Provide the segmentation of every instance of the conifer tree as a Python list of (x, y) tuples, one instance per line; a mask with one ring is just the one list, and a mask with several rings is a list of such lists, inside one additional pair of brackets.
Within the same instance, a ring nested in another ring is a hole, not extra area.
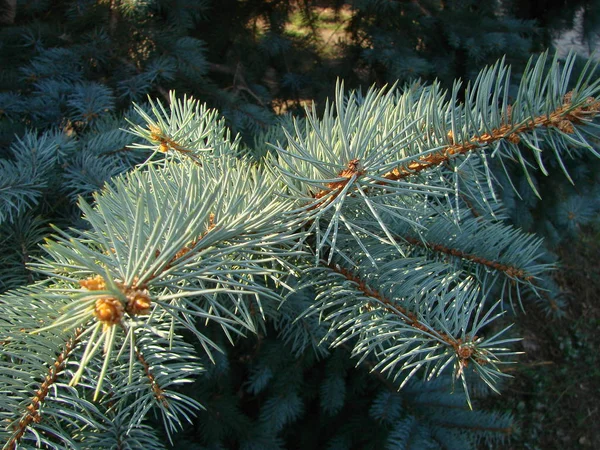
[[(323, 417), (346, 413), (351, 420), (323, 433), (322, 448), (475, 448), (482, 440), (498, 443), (512, 426), (507, 415), (468, 411), (482, 390), (498, 390), (503, 366), (512, 362), (514, 336), (496, 320), (507, 310), (518, 310), (533, 298), (551, 312), (560, 308), (546, 279), (550, 269), (540, 239), (508, 224), (490, 162), (498, 162), (509, 179), (515, 163), (528, 178), (533, 162), (543, 171), (542, 148), (559, 164), (582, 153), (595, 155), (596, 117), (600, 112), (599, 83), (591, 63), (572, 81), (573, 55), (563, 63), (544, 54), (532, 60), (520, 80), (516, 97), (510, 97), (510, 68), (502, 61), (483, 70), (473, 83), (446, 91), (436, 83), (347, 92), (341, 82), (321, 116), (315, 111), (259, 138), (255, 150), (232, 138), (223, 120), (196, 100), (171, 94), (168, 104), (153, 99), (148, 107), (136, 107), (140, 120), (132, 120), (129, 131), (137, 139), (131, 148), (148, 156), (131, 171), (114, 177), (89, 200), (79, 198), (82, 224), (69, 230), (54, 229), (54, 237), (45, 240), (43, 255), (28, 264), (41, 279), (0, 296), (0, 416), (3, 426), (0, 436), (4, 448), (164, 448), (169, 445), (203, 448), (285, 448), (294, 435), (287, 426), (301, 420), (308, 424), (315, 404)], [(251, 351), (242, 352), (238, 362), (251, 361), (247, 380), (233, 393), (234, 361), (225, 355), (249, 344)], [(365, 412), (381, 433), (364, 443), (359, 421)], [(361, 389), (373, 394), (359, 412), (353, 412), (350, 397)], [(42, 153), (33, 168), (42, 174), (58, 150), (56, 145)], [(257, 395), (256, 413), (244, 414), (246, 394)], [(304, 371), (311, 369), (317, 380), (311, 383)], [(320, 372), (317, 361), (330, 353)]]

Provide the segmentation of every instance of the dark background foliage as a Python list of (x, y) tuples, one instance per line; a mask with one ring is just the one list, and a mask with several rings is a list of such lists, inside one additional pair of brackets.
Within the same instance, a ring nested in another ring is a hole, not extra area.
[[(25, 171), (19, 156), (28, 143), (51, 142), (53, 156), (38, 174), (30, 198), (0, 221), (0, 291), (34, 280), (26, 266), (52, 223), (62, 227), (78, 226), (76, 195), (89, 195), (115, 175), (132, 167), (144, 156), (131, 155), (126, 148), (134, 139), (120, 129), (126, 128), (132, 102), (145, 103), (147, 96), (167, 99), (169, 89), (195, 97), (218, 109), (249, 148), (287, 113), (301, 114), (307, 104), (321, 109), (339, 77), (347, 88), (436, 80), (448, 89), (458, 77), (466, 83), (484, 66), (504, 57), (512, 66), (515, 80), (531, 55), (555, 44), (564, 36), (573, 36), (583, 51), (593, 48), (600, 18), (600, 3), (592, 0), (505, 1), (449, 0), (296, 0), (149, 0), (0, 0), (0, 168), (6, 171), (0, 189), (20, 184), (16, 173)], [(503, 409), (516, 414), (516, 425), (510, 430), (515, 448), (600, 448), (599, 436), (591, 429), (597, 415), (598, 359), (592, 355), (598, 346), (598, 275), (593, 265), (599, 238), (593, 227), (598, 211), (598, 172), (589, 160), (568, 169), (578, 183), (573, 188), (562, 175), (535, 179), (544, 200), (537, 199), (523, 183), (516, 188), (526, 202), (517, 202), (508, 188), (503, 197), (515, 222), (527, 230), (541, 232), (560, 255), (583, 234), (592, 243), (570, 255), (557, 281), (570, 301), (563, 319), (550, 319), (535, 309), (519, 322), (527, 354), (501, 399), (487, 403), (501, 412), (481, 416), (476, 420), (500, 423)], [(382, 448), (378, 438), (387, 426), (370, 408), (384, 382), (334, 355), (318, 362), (307, 350), (288, 360), (291, 345), (263, 336), (233, 348), (228, 356), (198, 388), (198, 398), (210, 408), (182, 436), (187, 448), (210, 448), (211, 442), (221, 440), (233, 447), (244, 438), (252, 448), (332, 448), (350, 441), (354, 448)], [(450, 405), (441, 393), (435, 415), (406, 394), (399, 394), (415, 417), (414, 427), (437, 418)], [(287, 429), (270, 443), (259, 441), (274, 430), (257, 433), (252, 424), (268, 422), (269, 414), (285, 418), (276, 426)], [(290, 402), (289, 411), (273, 411), (272, 397)], [(570, 384), (590, 365), (586, 382)], [(574, 398), (582, 404), (577, 410), (562, 406)], [(304, 407), (300, 412), (293, 405), (301, 396)], [(315, 432), (311, 439), (304, 429)]]

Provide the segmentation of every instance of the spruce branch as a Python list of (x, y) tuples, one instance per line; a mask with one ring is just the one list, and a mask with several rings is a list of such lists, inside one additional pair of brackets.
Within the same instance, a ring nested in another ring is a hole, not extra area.
[[(270, 322), (297, 355), (310, 347), (348, 345), (361, 364), (368, 359), (374, 371), (388, 375), (401, 388), (408, 388), (416, 374), (431, 383), (450, 371), (461, 380), (469, 404), (470, 371), (494, 390), (512, 356), (505, 328), (497, 332), (490, 325), (501, 316), (507, 288), (541, 290), (543, 276), (550, 266), (542, 262), (541, 241), (501, 222), (503, 207), (494, 205), (496, 182), (489, 160), (516, 160), (528, 175), (530, 152), (542, 172), (541, 148), (550, 145), (559, 164), (574, 148), (595, 153), (585, 134), (595, 131), (593, 120), (600, 112), (599, 85), (589, 68), (573, 87), (568, 86), (573, 57), (563, 66), (542, 56), (525, 72), (516, 100), (508, 105), (509, 70), (502, 62), (484, 71), (459, 103), (458, 83), (449, 96), (436, 85), (345, 94), (342, 83), (320, 119), (314, 109), (284, 132), (286, 140), (260, 160), (246, 157), (218, 114), (191, 98), (177, 100), (172, 92), (169, 105), (151, 101), (149, 108), (136, 107), (144, 123), (132, 123), (130, 132), (147, 142), (131, 145), (154, 153), (128, 174), (115, 177), (88, 201), (78, 201), (87, 226), (81, 230), (59, 231), (44, 244), (45, 256), (29, 265), (48, 280), (1, 296), (0, 337), (4, 351), (0, 371), (18, 394), (1, 394), (11, 411), (22, 411), (23, 432), (7, 429), (1, 436), (10, 444), (46, 434), (39, 442), (50, 447), (102, 444), (94, 430), (105, 430), (118, 443), (144, 429), (143, 420), (150, 411), (158, 412), (169, 438), (204, 406), (179, 390), (203, 371), (196, 353), (215, 364), (226, 340), (233, 344), (248, 333), (264, 334)], [(304, 412), (298, 363), (289, 368), (285, 396), (270, 395), (247, 442), (269, 437), (274, 443), (281, 429)], [(409, 414), (390, 418), (390, 443), (403, 442), (413, 431), (426, 444), (419, 418)], [(344, 386), (342, 372), (334, 372), (327, 382), (331, 413), (343, 405)], [(46, 174), (61, 156), (56, 140), (39, 159), (32, 150), (22, 158), (34, 158), (36, 170)], [(49, 385), (32, 395), (29, 375), (47, 369), (57, 396), (51, 399)], [(251, 390), (261, 393), (271, 376), (265, 368), (253, 372)], [(64, 400), (71, 408), (62, 417), (52, 403)], [(440, 420), (439, 436), (451, 432), (451, 422)], [(496, 284), (502, 283), (502, 297), (491, 299)], [(53, 419), (51, 423), (36, 423), (42, 412)], [(483, 425), (480, 436), (498, 431)], [(67, 384), (56, 381), (64, 372)], [(152, 435), (148, 445), (158, 447)], [(77, 345), (68, 340), (76, 333)]]
[[(322, 276), (315, 275), (316, 303), (307, 311), (308, 315), (318, 313), (321, 319), (330, 325), (330, 331), (323, 341), (335, 346), (350, 341), (354, 342), (353, 355), (360, 356), (359, 364), (372, 354), (377, 362), (373, 368), (388, 374), (395, 382), (405, 370), (401, 387), (421, 370), (425, 371), (421, 376), (428, 378), (439, 375), (450, 365), (454, 366), (456, 376), (462, 378), (465, 391), (469, 399), (464, 369), (471, 366), (491, 388), (495, 390), (495, 380), (502, 375), (497, 365), (508, 363), (504, 359), (512, 354), (504, 345), (512, 341), (498, 339), (506, 330), (486, 340), (480, 335), (483, 326), (494, 319), (492, 307), (481, 317), (484, 305), (475, 281), (467, 278), (462, 281), (442, 272), (436, 274), (432, 271), (441, 269), (432, 264), (423, 268), (423, 274), (405, 273), (399, 265), (390, 262), (379, 269), (381, 276), (370, 276), (369, 284), (365, 282), (365, 276), (338, 265), (326, 265), (330, 272), (324, 271)], [(421, 280), (426, 276), (437, 291), (429, 292)], [(380, 290), (372, 289), (368, 284), (382, 286)], [(414, 292), (413, 287), (420, 289), (422, 293)], [(460, 319), (454, 315), (460, 311)]]
[(561, 151), (567, 153), (570, 145), (596, 153), (579, 130), (591, 126), (592, 119), (600, 112), (598, 102), (592, 97), (598, 93), (598, 81), (587, 84), (594, 68), (588, 67), (574, 88), (567, 92), (568, 76), (575, 60), (572, 55), (563, 66), (555, 57), (545, 73), (546, 57), (544, 53), (523, 77), (517, 99), (512, 105), (508, 104), (509, 69), (501, 62), (483, 71), (472, 87), (467, 88), (463, 105), (457, 101), (460, 85), (456, 83), (450, 98), (437, 86), (408, 88), (399, 93), (393, 88), (386, 91), (371, 89), (363, 96), (355, 92), (345, 96), (341, 82), (337, 87), (335, 105), (326, 104), (323, 116), (320, 120), (314, 110), (308, 111), (304, 130), (299, 129), (299, 123), (294, 124), (294, 133), (283, 129), (287, 136), (287, 146), (276, 145), (276, 155), (267, 155), (267, 164), (273, 167), (282, 175), (290, 195), (304, 203), (306, 220), (316, 237), (316, 260), (326, 253), (329, 262), (336, 249), (337, 233), (343, 228), (355, 234), (361, 231), (354, 218), (355, 211), (367, 211), (383, 233), (381, 239), (391, 242), (403, 256), (402, 250), (385, 221), (386, 215), (405, 220), (417, 230), (421, 227), (386, 200), (396, 195), (404, 201), (407, 197), (423, 196), (424, 201), (437, 203), (452, 190), (459, 191), (460, 172), (456, 172), (455, 186), (447, 184), (447, 168), (476, 154), (483, 162), (487, 184), (494, 184), (486, 159), (494, 156), (501, 161), (513, 159), (519, 161), (527, 177), (529, 172), (519, 143), (532, 149), (541, 170), (545, 171), (539, 155), (542, 139), (554, 143), (554, 153), (560, 164), (562, 160)]
[(423, 321), (418, 319), (417, 315), (396, 303), (385, 297), (382, 293), (371, 288), (360, 278), (355, 274), (344, 268), (323, 262), (326, 266), (334, 272), (341, 275), (347, 280), (354, 284), (367, 297), (377, 301), (368, 302), (365, 308), (370, 311), (376, 309), (378, 304), (382, 304), (384, 309), (388, 312), (399, 317), (405, 323), (415, 330), (428, 334), (437, 338), (454, 349), (460, 358), (463, 365), (468, 365), (467, 360), (472, 356), (472, 352), (466, 349), (473, 341), (464, 342), (465, 348), (459, 343), (460, 339), (455, 339), (443, 331), (435, 330), (428, 324)]
[(410, 244), (416, 246), (421, 246), (434, 252), (443, 254), (472, 262), (476, 264), (480, 264), (493, 270), (504, 273), (506, 275), (512, 278), (516, 278), (524, 282), (528, 282), (533, 279), (533, 275), (528, 274), (527, 272), (520, 268), (513, 266), (486, 259), (477, 255), (464, 252), (454, 248), (447, 247), (442, 244), (429, 242), (425, 243), (419, 239), (412, 237), (403, 237)]
[[(568, 135), (575, 133), (575, 126), (592, 121), (600, 112), (600, 102), (593, 97), (589, 97), (576, 103), (572, 102), (573, 92), (568, 92), (563, 99), (563, 104), (548, 114), (529, 118), (521, 125), (512, 124), (493, 129), (488, 133), (473, 136), (465, 142), (450, 145), (441, 150), (403, 165), (384, 175), (387, 180), (394, 181), (405, 179), (412, 175), (450, 161), (457, 156), (480, 150), (484, 147), (489, 146), (502, 140), (515, 144), (521, 143), (521, 139), (527, 139), (527, 135), (537, 129), (552, 128)], [(448, 130), (448, 138), (452, 143), (454, 140), (452, 130)], [(507, 108), (509, 118), (512, 113), (512, 106)]]
[[(598, 90), (598, 81), (587, 86), (584, 81), (594, 73), (595, 67), (585, 67), (577, 86), (566, 93), (568, 77), (574, 63), (574, 55), (570, 55), (562, 69), (556, 57), (545, 78), (541, 75), (547, 55), (543, 54), (530, 71), (524, 74), (517, 100), (512, 106), (507, 103), (509, 74), (507, 67), (500, 63), (482, 72), (471, 89), (467, 89), (465, 105), (457, 105), (459, 84), (455, 85), (450, 102), (442, 104), (445, 94), (438, 92), (435, 86), (420, 101), (429, 103), (421, 115), (415, 114), (415, 121), (428, 119), (433, 122), (417, 136), (391, 143), (395, 152), (399, 152), (398, 148), (422, 140), (433, 148), (426, 150), (403, 149), (402, 153), (408, 153), (408, 157), (400, 159), (399, 164), (380, 178), (375, 184), (391, 188), (392, 182), (404, 180), (451, 161), (456, 157), (479, 151), (501, 142), (516, 145), (523, 141), (536, 152), (541, 151), (534, 142), (540, 139), (534, 132), (538, 130), (558, 133), (572, 143), (594, 152), (592, 148), (576, 130), (578, 126), (591, 123), (600, 112), (600, 102), (594, 98)], [(338, 165), (346, 159), (348, 165), (339, 170), (334, 180), (322, 180), (326, 187), (311, 195), (317, 199), (328, 196), (333, 200), (344, 190), (345, 186), (356, 178), (371, 174), (368, 169), (366, 155), (380, 150), (379, 146), (366, 150), (360, 144), (368, 148), (373, 146), (356, 140), (363, 138), (360, 129), (345, 137), (349, 130), (345, 126), (348, 122), (365, 127), (361, 122), (362, 117), (355, 113), (351, 105), (357, 101), (353, 94), (347, 99), (342, 100), (339, 96), (343, 86), (338, 88), (338, 118), (334, 119), (327, 108), (321, 127), (332, 122), (337, 126), (344, 146), (334, 150), (331, 131), (328, 136), (321, 136), (320, 127), (311, 118), (312, 132), (327, 151), (320, 157), (335, 158), (333, 152), (341, 151), (338, 161), (333, 160), (326, 165)], [(369, 93), (360, 101), (362, 109), (391, 107), (385, 101), (391, 99), (388, 93), (384, 100)], [(302, 142), (290, 142), (290, 148), (298, 150), (298, 156), (310, 154), (306, 148), (301, 147)], [(394, 103), (400, 104), (414, 94), (409, 90)], [(399, 134), (410, 131), (416, 132), (406, 120), (406, 130), (393, 130)], [(468, 128), (477, 130), (470, 137), (465, 133)], [(443, 113), (427, 110), (436, 105)], [(451, 142), (437, 149), (437, 144), (445, 141)], [(561, 77), (559, 88), (554, 86), (557, 77)], [(316, 164), (316, 160), (304, 159), (311, 164)], [(479, 114), (479, 124), (474, 118)], [(356, 146), (354, 153), (347, 153)], [(389, 130), (384, 126), (380, 132)], [(538, 95), (532, 99), (533, 91)], [(312, 209), (320, 203), (310, 205)]]
[(67, 340), (64, 346), (64, 350), (57, 356), (55, 360), (50, 366), (44, 380), (39, 387), (32, 398), (30, 404), (26, 407), (26, 411), (16, 425), (14, 433), (5, 444), (3, 448), (10, 450), (16, 449), (20, 441), (32, 423), (40, 423), (42, 419), (40, 413), (40, 409), (44, 402), (53, 384), (56, 383), (59, 377), (64, 370), (68, 360), (79, 341), (82, 329), (76, 329), (73, 336)]
[(172, 90), (169, 95), (169, 102), (168, 109), (159, 101), (155, 102), (149, 98), (150, 111), (146, 112), (141, 106), (135, 105), (136, 110), (146, 123), (144, 126), (129, 121), (132, 126), (129, 132), (146, 140), (148, 144), (134, 143), (131, 147), (135, 149), (149, 149), (155, 152), (165, 153), (174, 152), (180, 156), (191, 158), (200, 163), (199, 157), (209, 155), (219, 156), (223, 154), (236, 155), (239, 144), (239, 138), (232, 139), (230, 130), (226, 127), (224, 119), (219, 116), (217, 110), (209, 109), (203, 104), (192, 98), (176, 99), (175, 94)]
[[(198, 320), (213, 321), (219, 324), (227, 337), (233, 342), (231, 333), (242, 334), (245, 330), (256, 331), (270, 308), (264, 303), (281, 301), (280, 296), (262, 278), (271, 279), (277, 283), (281, 274), (292, 268), (283, 258), (298, 253), (291, 248), (298, 237), (288, 227), (285, 212), (289, 207), (271, 194), (277, 186), (275, 179), (242, 161), (225, 157), (206, 162), (202, 166), (178, 164), (148, 168), (118, 179), (100, 195), (96, 195), (95, 207), (79, 202), (92, 229), (78, 233), (77, 240), (63, 232), (47, 245), (48, 258), (36, 265), (38, 270), (61, 278), (68, 285), (56, 291), (73, 300), (47, 329), (81, 326), (85, 328), (85, 349), (71, 383), (75, 386), (103, 347), (102, 362), (93, 398), (98, 399), (103, 391), (102, 385), (116, 355), (131, 349), (138, 355), (132, 335), (144, 323), (154, 326), (170, 316), (175, 327), (184, 327), (193, 332), (208, 354), (220, 348), (205, 335)], [(160, 386), (151, 381), (151, 389), (159, 399)], [(130, 357), (128, 372), (132, 372), (135, 361)], [(148, 379), (155, 380), (155, 375), (146, 373)]]
[(475, 275), (482, 283), (492, 285), (501, 280), (501, 299), (507, 299), (514, 308), (513, 291), (515, 292), (519, 306), (523, 309), (522, 290), (534, 293), (537, 297), (546, 298), (548, 293), (542, 282), (546, 273), (556, 268), (553, 264), (543, 262), (545, 255), (543, 240), (500, 221), (481, 221), (480, 217), (461, 214), (457, 223), (447, 216), (434, 217), (424, 223), (425, 229), (418, 234), (402, 223), (396, 222), (396, 226), (391, 228), (398, 234), (398, 240), (403, 240), (412, 247), (415, 255), (424, 252), (431, 255), (439, 261), (454, 261), (457, 267)]
[(3, 347), (0, 369), (5, 383), (0, 410), (4, 425), (0, 433), (4, 448), (15, 448), (28, 444), (57, 449), (76, 443), (78, 430), (86, 427), (97, 428), (100, 416), (98, 409), (86, 397), (84, 393), (78, 392), (66, 384), (72, 373), (71, 366), (77, 357), (83, 338), (83, 328), (58, 332), (46, 332), (39, 329), (57, 317), (55, 309), (64, 306), (66, 298), (45, 291), (48, 285), (43, 283), (13, 291), (2, 298), (2, 310), (7, 313), (0, 321), (0, 333), (2, 337)]

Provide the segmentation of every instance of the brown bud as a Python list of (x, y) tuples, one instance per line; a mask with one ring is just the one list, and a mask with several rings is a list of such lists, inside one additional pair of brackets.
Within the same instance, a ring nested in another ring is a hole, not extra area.
[(466, 360), (470, 358), (473, 354), (474, 353), (474, 349), (470, 346), (461, 345), (458, 349), (457, 352), (458, 355), (461, 360)]
[(95, 317), (101, 322), (108, 326), (118, 324), (122, 319), (124, 312), (123, 306), (120, 300), (114, 297), (103, 297), (96, 300), (94, 313)]
[(151, 305), (151, 299), (149, 295), (146, 291), (140, 290), (135, 290), (128, 293), (127, 298), (128, 299), (127, 303), (126, 312), (132, 316), (149, 314)]
[(508, 141), (514, 144), (519, 144), (521, 139), (519, 135), (516, 133), (515, 133), (508, 135), (506, 138)]
[(574, 132), (575, 131), (572, 123), (568, 120), (563, 120), (561, 121), (560, 121), (557, 127), (562, 132), (570, 134)]
[(79, 284), (86, 289), (93, 291), (102, 290), (106, 290), (106, 285), (105, 281), (102, 276), (96, 274), (96, 276), (88, 278), (84, 280), (79, 280)]
[(160, 128), (154, 125), (149, 125), (150, 137), (150, 139), (157, 142), (162, 140), (162, 132)]

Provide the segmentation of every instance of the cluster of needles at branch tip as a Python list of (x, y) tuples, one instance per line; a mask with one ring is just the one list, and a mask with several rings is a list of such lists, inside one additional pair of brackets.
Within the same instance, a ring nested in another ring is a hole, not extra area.
[[(147, 289), (139, 289), (135, 284), (129, 287), (119, 282), (114, 282), (121, 292), (126, 300), (125, 306), (119, 298), (109, 295), (100, 295), (95, 304), (94, 311), (94, 315), (98, 320), (104, 324), (105, 328), (121, 323), (125, 312), (131, 316), (145, 315), (150, 312), (151, 304), (151, 299)], [(99, 275), (78, 281), (82, 287), (90, 291), (105, 291), (107, 288), (104, 278)]]
[[(146, 289), (138, 289), (136, 280), (134, 280), (134, 286), (129, 288), (118, 282), (115, 283), (126, 297), (127, 301), (126, 306), (116, 297), (108, 296), (103, 296), (98, 299), (95, 304), (94, 314), (97, 319), (104, 324), (105, 329), (110, 326), (117, 325), (123, 326), (122, 321), (125, 312), (131, 316), (144, 315), (150, 313), (151, 303), (151, 299)], [(138, 348), (134, 348), (138, 361), (142, 364), (145, 373), (150, 383), (150, 386), (156, 399), (168, 408), (169, 405), (149, 365)], [(91, 291), (100, 291), (106, 289), (106, 283), (103, 276), (97, 275), (80, 281), (81, 286)]]
[(166, 135), (160, 128), (155, 125), (149, 124), (150, 140), (154, 142), (159, 144), (158, 150), (163, 153), (173, 150), (183, 153), (188, 153), (192, 152), (188, 149), (186, 149), (180, 145), (174, 140)]
[[(126, 300), (125, 304), (117, 297), (110, 295), (100, 295), (96, 301), (94, 311), (94, 316), (107, 327), (121, 323), (125, 312), (133, 317), (148, 314), (152, 305), (151, 298), (147, 289), (146, 282), (140, 285), (139, 280), (135, 279), (132, 286), (126, 286), (117, 280), (115, 283)], [(177, 261), (189, 253), (208, 232), (214, 228), (214, 214), (210, 213), (207, 231), (189, 244), (180, 249), (164, 268), (163, 271), (169, 268)], [(84, 288), (90, 291), (103, 291), (107, 290), (107, 284), (102, 276), (98, 275), (79, 281), (78, 283)], [(157, 250), (156, 258), (161, 253)], [(151, 278), (156, 278), (156, 274)]]

